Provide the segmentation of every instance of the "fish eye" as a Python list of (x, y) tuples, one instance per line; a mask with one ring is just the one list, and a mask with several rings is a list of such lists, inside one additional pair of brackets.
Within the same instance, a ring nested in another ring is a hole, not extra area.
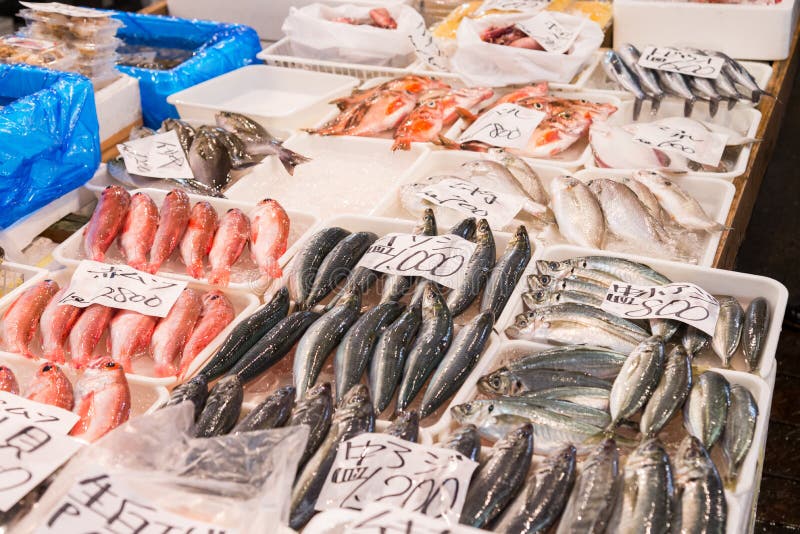
[(116, 365), (117, 364), (113, 361), (107, 361), (105, 365), (106, 368), (114, 368)]
[(434, 101), (430, 101), (425, 104), (429, 107), (432, 108), (434, 108), (436, 106), (436, 102)]
[(541, 275), (540, 280), (540, 282), (544, 285), (548, 285), (551, 283), (551, 279), (550, 275)]
[(43, 366), (42, 369), (43, 372), (47, 372), (51, 371), (54, 367), (54, 366), (50, 364), (47, 364)]
[(552, 262), (548, 262), (548, 266), (552, 269), (558, 269), (559, 267), (559, 262), (551, 261)]
[(538, 102), (534, 104), (534, 108), (540, 110), (544, 108), (544, 105), (542, 103), (538, 103)]
[(494, 405), (490, 404), (487, 409), (490, 412), (492, 412), (494, 408)]

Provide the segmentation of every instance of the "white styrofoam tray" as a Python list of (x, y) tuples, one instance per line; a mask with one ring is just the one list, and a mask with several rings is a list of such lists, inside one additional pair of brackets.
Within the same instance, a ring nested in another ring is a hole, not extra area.
[[(714, 117), (710, 116), (707, 102), (699, 101), (694, 106), (693, 119), (720, 125), (731, 129), (745, 137), (755, 138), (762, 117), (761, 112), (751, 106), (737, 106), (730, 110), (722, 104)], [(661, 103), (658, 113), (654, 116), (649, 113), (649, 109), (645, 109), (635, 122), (632, 117), (633, 103), (629, 100), (624, 101), (620, 110), (616, 114), (615, 125), (626, 125), (634, 123), (646, 123), (669, 117), (683, 117), (683, 101), (676, 99), (668, 99)], [(694, 171), (692, 175), (731, 181), (745, 173), (752, 147), (749, 143), (740, 147), (730, 147), (739, 150), (729, 171), (721, 172)], [(585, 162), (586, 168), (598, 168), (591, 152)], [(620, 171), (631, 171), (636, 169), (616, 169)]]
[[(224, 288), (223, 292), (233, 306), (235, 315), (233, 321), (197, 355), (185, 374), (186, 378), (193, 376), (212, 355), (237, 323), (250, 315), (259, 306), (259, 301), (253, 294)], [(125, 374), (131, 380), (135, 379), (144, 384), (160, 386), (169, 386), (177, 383), (177, 377), (158, 377), (152, 376), (152, 360), (148, 355), (133, 359), (132, 366), (132, 372)], [(58, 283), (59, 287), (68, 287), (74, 269), (68, 268), (57, 271), (52, 271), (48, 277)], [(109, 355), (110, 335), (108, 328), (99, 341), (94, 352), (94, 356)], [(38, 328), (31, 343), (32, 352), (40, 359), (41, 351), (41, 336)], [(204, 293), (211, 290), (210, 286), (196, 282), (189, 282), (188, 286)], [(0, 301), (0, 317), (4, 313), (16, 299)], [(14, 293), (17, 298), (20, 293)], [(68, 340), (65, 345), (68, 349)]]
[[(622, 89), (614, 82), (608, 79), (602, 66), (602, 57), (608, 49), (601, 49), (596, 55), (597, 61), (593, 62), (585, 74), (583, 89), (607, 92), (625, 100), (634, 98), (632, 94)], [(773, 69), (771, 65), (765, 62), (749, 61), (738, 62), (753, 76), (760, 88), (765, 89), (772, 75)], [(749, 100), (741, 100), (735, 106), (754, 106), (753, 102)], [(643, 104), (642, 113), (649, 113), (650, 102)], [(668, 95), (664, 101), (674, 100), (683, 103), (676, 97)], [(722, 101), (719, 107), (725, 107), (728, 102)]]
[(233, 200), (251, 202), (255, 198), (269, 197), (277, 200), (288, 210), (295, 210), (313, 213), (321, 219), (343, 214), (366, 214), (371, 212), (388, 190), (393, 187), (404, 171), (429, 149), (422, 146), (413, 146), (407, 151), (390, 151), (388, 140), (359, 137), (319, 136), (300, 133), (288, 139), (283, 145), (312, 159), (296, 168), (292, 177), (275, 158), (268, 158), (228, 188), (224, 195)]
[(620, 0), (613, 3), (614, 34), (615, 48), (628, 41), (641, 49), (648, 45), (669, 46), (688, 46), (704, 49), (719, 50), (736, 59), (765, 60), (782, 60), (788, 58), (798, 16), (798, 3), (794, 0), (783, 0), (773, 5), (766, 5), (755, 3), (723, 3), (677, 2), (666, 0)]
[[(233, 266), (229, 288), (239, 290), (258, 290), (257, 283), (260, 276), (259, 269), (246, 248)], [(78, 230), (57, 247), (52, 254), (60, 264), (76, 267), (82, 259), (87, 259), (84, 248), (84, 230)], [(294, 247), (307, 231), (317, 224), (318, 219), (311, 214), (299, 211), (287, 210), (290, 220), (290, 232), (287, 249), (283, 256), (290, 257), (294, 252)], [(191, 206), (200, 201), (208, 201), (216, 211), (220, 220), (228, 210), (235, 208), (242, 210), (249, 217), (254, 209), (253, 203), (239, 202), (190, 194)], [(167, 261), (162, 265), (157, 274), (188, 281), (208, 282), (207, 278), (196, 280), (189, 276), (180, 257), (179, 245)], [(108, 250), (104, 262), (114, 264), (126, 264), (117, 238)], [(156, 204), (160, 208), (168, 191), (153, 189), (137, 189), (131, 193), (144, 193), (151, 197)], [(207, 260), (203, 263), (208, 266)]]
[[(516, 316), (526, 311), (520, 295), (528, 290), (527, 275), (537, 273), (535, 260), (550, 260), (559, 261), (575, 257), (603, 255), (620, 257), (645, 264), (664, 275), (674, 282), (692, 282), (714, 295), (730, 295), (736, 298), (744, 309), (756, 297), (763, 297), (767, 300), (770, 316), (768, 333), (762, 344), (762, 352), (759, 369), (753, 374), (762, 378), (768, 377), (776, 366), (775, 356), (788, 296), (788, 292), (784, 285), (770, 278), (737, 272), (698, 266), (614, 252), (605, 252), (569, 245), (557, 245), (538, 250), (509, 300), (506, 312), (502, 315), (505, 322), (496, 324), (497, 331), (507, 340), (506, 329), (512, 325)], [(708, 367), (721, 367), (720, 359), (709, 348), (693, 358), (693, 365)], [(739, 346), (731, 361), (731, 369), (746, 372), (741, 346)]]
[[(551, 158), (525, 158), (531, 162), (539, 165), (554, 166), (570, 172), (576, 171), (587, 164), (592, 157), (588, 141), (588, 131), (587, 134), (566, 150)], [(614, 105), (618, 108), (616, 112), (610, 116), (607, 122), (614, 125), (624, 124), (626, 113), (624, 104), (618, 97), (604, 92), (594, 92), (586, 90), (574, 91), (568, 90), (564, 91), (556, 89), (550, 92), (549, 96), (567, 99), (581, 99), (598, 103), (608, 103)], [(463, 119), (459, 119), (445, 135), (448, 139), (457, 140), (466, 129), (467, 124)], [(495, 95), (497, 99), (511, 90), (506, 89), (499, 89)]]
[(141, 104), (138, 79), (120, 73), (118, 79), (95, 93), (95, 101), (99, 126), (99, 131), (101, 143), (108, 140), (132, 124), (140, 123), (142, 117)]
[(288, 137), (294, 130), (317, 121), (336, 107), (328, 103), (335, 98), (349, 94), (359, 83), (359, 79), (337, 74), (321, 73), (263, 65), (251, 65), (237, 69), (168, 96), (167, 101), (178, 109), (181, 118), (197, 120), (213, 124), (218, 111), (229, 111), (243, 114), (257, 121), (274, 135), (283, 138)]
[(48, 271), (40, 268), (11, 262), (9, 261), (3, 261), (0, 265), (0, 307), (15, 300), (19, 294), (29, 287), (46, 278)]
[[(774, 373), (766, 379), (744, 372), (713, 368), (732, 384), (741, 384), (751, 392), (758, 406), (759, 413), (752, 445), (741, 467), (735, 487), (726, 488), (725, 492), (728, 505), (727, 533), (748, 532), (747, 523), (760, 480), (774, 384)], [(526, 354), (540, 352), (549, 348), (545, 345), (524, 341), (505, 341), (492, 353), (486, 356), (473, 371), (467, 381), (450, 403), (450, 407), (468, 402), (476, 398), (486, 398), (477, 390), (477, 382), (479, 378)], [(671, 455), (675, 453), (680, 442), (687, 433), (682, 425), (682, 414), (677, 412), (659, 435)], [(442, 440), (458, 426), (449, 409), (437, 424), (427, 430), (433, 435), (434, 443)], [(718, 467), (720, 474), (724, 475), (724, 464), (720, 446), (716, 445), (711, 451), (712, 459)], [(694, 366), (694, 379), (707, 368)], [(535, 454), (534, 462), (540, 461), (544, 458)], [(621, 448), (621, 453), (625, 454), (626, 450)]]

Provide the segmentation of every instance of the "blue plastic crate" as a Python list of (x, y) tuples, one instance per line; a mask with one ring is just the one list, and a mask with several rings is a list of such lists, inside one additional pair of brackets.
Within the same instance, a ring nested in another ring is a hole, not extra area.
[(133, 13), (115, 12), (114, 17), (124, 23), (124, 27), (118, 30), (117, 36), (129, 45), (146, 45), (155, 47), (174, 48), (195, 51), (193, 56), (171, 70), (154, 70), (128, 66), (118, 66), (118, 70), (139, 80), (144, 124), (152, 128), (158, 128), (165, 118), (178, 118), (177, 109), (166, 102), (167, 96), (212, 78), (255, 62), (257, 53), (261, 51), (261, 45), (255, 30), (247, 26)]
[(0, 64), (0, 127), (0, 229), (5, 227), (87, 182), (97, 169), (101, 156), (98, 123), (92, 84), (87, 78), (73, 73), (58, 72), (31, 66)]

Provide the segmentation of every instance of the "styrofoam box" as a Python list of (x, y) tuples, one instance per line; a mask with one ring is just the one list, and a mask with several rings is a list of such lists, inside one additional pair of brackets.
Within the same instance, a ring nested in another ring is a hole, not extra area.
[(167, 101), (178, 109), (181, 118), (198, 120), (213, 124), (215, 120), (215, 114), (220, 111), (230, 111), (245, 115), (255, 120), (276, 136), (285, 138), (295, 130), (315, 122), (336, 108), (328, 103), (338, 97), (347, 95), (360, 83), (358, 79), (338, 74), (318, 73), (308, 71), (263, 65), (251, 65), (240, 68), (168, 96)]
[[(588, 142), (588, 134), (566, 150), (551, 158), (525, 158), (530, 162), (541, 165), (554, 166), (571, 172), (576, 171), (585, 165), (592, 159), (591, 152)], [(567, 99), (581, 99), (598, 103), (607, 103), (617, 106), (618, 110), (610, 116), (607, 122), (615, 125), (624, 124), (625, 107), (620, 99), (607, 93), (587, 91), (567, 91), (555, 90), (550, 92), (550, 96)], [(466, 129), (467, 124), (463, 119), (459, 119), (445, 135), (448, 139), (457, 140)], [(510, 90), (501, 89), (496, 92), (497, 99)]]
[(233, 0), (226, 3), (222, 10), (219, 4), (211, 0), (167, 0), (168, 12), (173, 16), (184, 18), (195, 18), (247, 25), (255, 29), (261, 39), (273, 41), (280, 39), (283, 35), (281, 28), (284, 20), (288, 15), (291, 7), (300, 7), (313, 3), (319, 3), (336, 5), (345, 3), (354, 4), (361, 4), (388, 5), (405, 3), (410, 5), (416, 3), (411, 0), (274, 0), (264, 3), (253, 0)]
[[(131, 407), (130, 418), (155, 411), (169, 398), (169, 393), (166, 387), (162, 385), (157, 385), (132, 375), (126, 375), (131, 395)], [(17, 379), (21, 395), (26, 395), (30, 384), (38, 368), (43, 364), (44, 360), (35, 361), (16, 354), (0, 352), (0, 363), (10, 368)], [(82, 373), (66, 365), (59, 365), (75, 389)]]
[[(634, 98), (631, 93), (622, 89), (614, 82), (608, 79), (601, 63), (603, 56), (608, 49), (602, 49), (595, 56), (597, 60), (592, 63), (582, 79), (584, 83), (583, 88), (588, 90), (608, 92), (625, 100)], [(752, 75), (760, 88), (765, 89), (772, 75), (773, 69), (768, 63), (752, 61), (740, 61), (739, 63)], [(741, 100), (735, 106), (754, 106), (753, 102), (749, 100)], [(674, 101), (683, 102), (676, 97), (668, 95), (663, 101)], [(649, 113), (650, 102), (643, 104), (642, 113)], [(722, 100), (720, 107), (726, 106), (727, 102)]]
[[(788, 296), (787, 290), (783, 284), (766, 277), (724, 270), (698, 266), (613, 252), (605, 252), (569, 245), (558, 245), (538, 250), (512, 295), (503, 316), (505, 322), (496, 324), (497, 331), (506, 339), (505, 329), (512, 325), (516, 316), (526, 311), (520, 295), (528, 290), (527, 275), (537, 273), (536, 260), (550, 260), (559, 261), (575, 257), (603, 255), (621, 257), (647, 265), (675, 282), (693, 282), (714, 295), (730, 295), (736, 298), (744, 309), (755, 297), (764, 297), (768, 303), (770, 317), (768, 333), (762, 344), (762, 353), (758, 370), (753, 374), (762, 378), (768, 377), (776, 366), (775, 355)], [(721, 361), (710, 348), (695, 356), (692, 363), (697, 366), (720, 367)], [(741, 345), (730, 362), (733, 370), (746, 371)]]
[[(774, 370), (771, 376), (765, 379), (743, 372), (714, 368), (713, 370), (724, 376), (732, 384), (739, 384), (747, 388), (752, 394), (758, 406), (759, 413), (752, 445), (742, 464), (736, 485), (732, 488), (726, 488), (725, 493), (728, 506), (727, 533), (749, 532), (748, 521), (760, 481), (774, 384)], [(480, 377), (489, 373), (526, 354), (540, 352), (551, 347), (536, 343), (524, 341), (504, 341), (488, 358), (484, 358), (475, 369), (457, 395), (451, 400), (450, 407), (484, 397), (477, 389), (477, 382)], [(659, 435), (669, 454), (674, 455), (681, 441), (687, 434), (683, 427), (681, 413), (676, 413)], [(437, 424), (429, 429), (435, 443), (441, 441), (458, 426), (448, 409)], [(721, 448), (718, 444), (711, 451), (711, 456), (721, 475), (725, 474)], [(693, 361), (695, 379), (707, 368), (694, 366)], [(535, 454), (534, 459), (534, 466), (544, 458)], [(628, 451), (624, 448), (620, 450), (623, 455)], [(484, 447), (482, 452), (486, 453), (488, 448)]]
[[(198, 354), (186, 372), (185, 377), (192, 377), (210, 357), (237, 323), (250, 315), (259, 306), (259, 300), (252, 294), (225, 288), (223, 292), (232, 304), (235, 314), (233, 321)], [(177, 377), (152, 377), (152, 360), (148, 355), (133, 360), (131, 373), (125, 373), (129, 380), (135, 379), (144, 384), (168, 386), (177, 383)], [(58, 283), (59, 287), (68, 287), (74, 269), (67, 268), (57, 271), (50, 272), (48, 278)], [(109, 355), (110, 336), (108, 328), (96, 346), (94, 356)], [(39, 358), (41, 354), (41, 336), (38, 329), (31, 343), (33, 353)], [(188, 287), (193, 288), (203, 293), (212, 290), (210, 286), (195, 282), (189, 282)], [(15, 299), (10, 300), (6, 299), (0, 302), (0, 316), (8, 309)]]
[(6, 261), (3, 261), (0, 265), (0, 306), (12, 302), (24, 291), (36, 283), (46, 278), (48, 271), (40, 268)]
[[(261, 275), (248, 250), (245, 250), (233, 266), (229, 288), (246, 291), (258, 289), (255, 284)], [(87, 259), (84, 249), (84, 230), (78, 230), (57, 247), (53, 253), (54, 258), (62, 264), (75, 267), (84, 259)], [(319, 220), (309, 213), (291, 210), (286, 210), (290, 220), (290, 232), (287, 249), (283, 256), (289, 258), (294, 252), (294, 248), (307, 231), (314, 227)], [(250, 217), (255, 208), (252, 200), (248, 203), (195, 195), (189, 195), (192, 206), (199, 201), (209, 202), (216, 211), (220, 220), (229, 209), (238, 208)], [(167, 261), (162, 265), (157, 274), (182, 280), (208, 282), (207, 278), (196, 280), (189, 276), (180, 257), (179, 245)], [(118, 237), (108, 250), (104, 262), (114, 264), (125, 264)], [(139, 189), (131, 192), (148, 194), (160, 209), (166, 195), (167, 191), (152, 189)], [(209, 269), (206, 273), (211, 272), (207, 259), (204, 263)]]
[(796, 0), (783, 0), (774, 5), (761, 5), (753, 3), (731, 4), (688, 2), (675, 2), (667, 0), (620, 0), (613, 3), (614, 32), (615, 49), (624, 43), (632, 43), (641, 49), (648, 45), (669, 46), (689, 46), (704, 49), (719, 50), (736, 59), (769, 60), (782, 60), (788, 58), (798, 16)]
[(412, 146), (410, 150), (392, 152), (388, 140), (359, 137), (319, 136), (298, 133), (283, 143), (286, 147), (312, 159), (298, 166), (291, 177), (276, 158), (269, 158), (254, 168), (226, 190), (225, 195), (232, 200), (251, 202), (255, 198), (269, 197), (277, 200), (288, 210), (300, 210), (313, 213), (322, 219), (341, 214), (366, 214), (372, 211), (388, 190), (394, 186), (404, 171), (429, 149), (422, 146)]
[[(707, 102), (699, 101), (695, 103), (691, 118), (724, 126), (733, 130), (745, 137), (755, 138), (762, 116), (760, 111), (748, 106), (737, 106), (730, 110), (724, 105), (720, 105), (719, 109), (714, 118), (710, 116)], [(612, 118), (616, 118), (613, 124), (620, 125), (626, 125), (634, 123), (646, 123), (669, 117), (683, 117), (684, 102), (677, 99), (668, 99), (661, 103), (658, 113), (654, 116), (649, 113), (649, 109), (644, 109), (636, 121), (632, 119), (633, 103), (630, 99), (623, 102), (621, 108)], [(745, 173), (752, 147), (749, 143), (740, 147), (729, 147), (738, 151), (730, 171), (718, 172), (694, 171), (692, 175), (731, 181)], [(597, 166), (589, 149), (590, 153), (585, 162), (586, 168), (596, 168)], [(631, 171), (635, 169), (616, 169), (620, 171)]]
[(119, 73), (119, 77), (111, 84), (95, 92), (95, 101), (99, 126), (99, 132), (101, 143), (106, 141), (134, 123), (140, 123), (142, 116), (138, 79)]

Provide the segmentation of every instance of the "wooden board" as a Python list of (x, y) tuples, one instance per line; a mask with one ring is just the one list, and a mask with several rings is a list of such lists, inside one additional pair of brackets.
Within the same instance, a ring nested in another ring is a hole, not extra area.
[(116, 146), (118, 144), (127, 141), (130, 135), (132, 129), (143, 126), (142, 120), (140, 117), (137, 121), (125, 127), (121, 130), (114, 134), (101, 144), (101, 159), (104, 163), (116, 157), (118, 153)]
[(145, 14), (156, 15), (168, 15), (167, 0), (159, 0), (146, 7), (140, 10), (139, 13)]

